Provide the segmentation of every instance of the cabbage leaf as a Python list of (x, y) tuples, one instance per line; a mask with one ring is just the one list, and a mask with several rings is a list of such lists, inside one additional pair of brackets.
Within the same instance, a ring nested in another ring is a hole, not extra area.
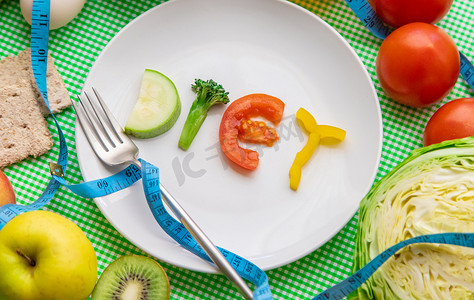
[[(361, 202), (353, 268), (354, 273), (386, 249), (399, 242), (419, 235), (450, 232), (474, 232), (474, 136), (463, 139), (448, 141), (415, 150), (412, 154), (374, 185)], [(474, 249), (456, 246), (432, 244), (416, 244), (404, 248), (395, 254), (358, 289), (349, 295), (349, 299), (474, 299)]]

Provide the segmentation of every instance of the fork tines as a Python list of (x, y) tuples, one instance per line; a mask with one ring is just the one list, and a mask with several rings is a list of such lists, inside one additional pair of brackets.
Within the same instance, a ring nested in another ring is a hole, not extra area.
[(122, 131), (121, 127), (108, 108), (96, 90), (92, 87), (93, 93), (91, 96), (85, 91), (83, 93), (86, 97), (77, 96), (78, 102), (80, 103), (80, 107), (73, 102), (73, 106), (75, 110), (82, 127), (84, 130), (88, 139), (93, 139), (89, 141), (92, 144), (100, 144), (106, 152), (124, 142), (120, 135)]

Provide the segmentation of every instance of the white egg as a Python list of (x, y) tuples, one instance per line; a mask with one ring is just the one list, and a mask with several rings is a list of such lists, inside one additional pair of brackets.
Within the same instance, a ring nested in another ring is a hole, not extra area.
[[(63, 26), (70, 22), (73, 18), (77, 16), (83, 7), (86, 0), (50, 0), (50, 30), (55, 29)], [(20, 0), (20, 5), (21, 11), (26, 21), (31, 25), (32, 8), (33, 0)]]

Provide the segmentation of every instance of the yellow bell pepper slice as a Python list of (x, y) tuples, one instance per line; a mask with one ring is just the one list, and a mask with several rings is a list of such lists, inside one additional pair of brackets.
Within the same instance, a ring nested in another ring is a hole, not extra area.
[(320, 135), (321, 141), (321, 143), (328, 144), (335, 144), (340, 142), (344, 140), (346, 133), (346, 131), (337, 127), (332, 126), (328, 125), (317, 125), (317, 131)]
[(317, 128), (317, 123), (315, 119), (308, 111), (303, 108), (300, 108), (296, 113), (296, 119), (299, 126), (305, 130), (308, 135), (312, 132), (316, 132)]
[(289, 172), (290, 182), (290, 188), (296, 191), (301, 180), (302, 171), (302, 167), (306, 164), (313, 154), (320, 142), (330, 144), (340, 143), (345, 138), (346, 132), (342, 129), (328, 125), (318, 125), (314, 117), (307, 111), (303, 108), (300, 108), (296, 114), (296, 119), (300, 127), (304, 129), (308, 135), (308, 141), (301, 151), (297, 153)]
[(311, 157), (315, 150), (319, 144), (320, 140), (320, 135), (317, 133), (310, 133), (308, 140), (306, 144), (301, 151), (297, 153), (289, 172), (290, 182), (290, 188), (296, 191), (299, 185), (301, 178), (302, 172), (302, 168), (307, 162)]

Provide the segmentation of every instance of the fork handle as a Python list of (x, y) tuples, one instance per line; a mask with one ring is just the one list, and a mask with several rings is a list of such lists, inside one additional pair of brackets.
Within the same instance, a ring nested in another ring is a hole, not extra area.
[[(178, 202), (167, 190), (160, 182), (160, 187), (161, 193), (166, 204), (173, 212), (182, 224), (189, 232), (210, 258), (227, 278), (235, 285), (244, 297), (246, 300), (253, 300), (253, 294), (252, 292), (245, 282), (227, 260), (224, 256), (207, 236)], [(141, 163), (136, 159), (131, 162), (141, 169)]]
[(246, 299), (250, 300), (253, 299), (253, 294), (250, 289), (223, 255), (206, 235), (186, 212), (164, 187), (160, 182), (160, 189), (166, 204), (169, 206), (176, 215), (180, 221), (186, 228), (211, 259), (225, 275), (229, 280), (233, 282)]

